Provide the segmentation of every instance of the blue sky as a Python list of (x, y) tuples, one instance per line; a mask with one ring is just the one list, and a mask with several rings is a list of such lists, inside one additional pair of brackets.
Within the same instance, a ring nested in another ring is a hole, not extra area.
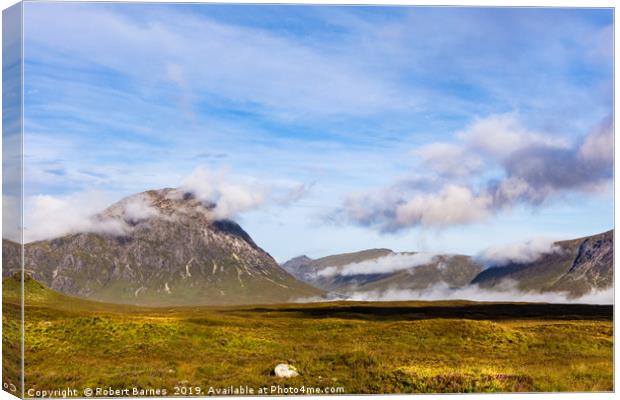
[[(537, 237), (571, 238), (612, 228), (611, 158), (605, 149), (612, 135), (613, 15), (610, 9), (565, 9), (183, 5), (178, 4), (34, 3), (24, 4), (26, 207), (34, 216), (51, 214), (41, 207), (43, 197), (60, 209), (103, 205), (133, 193), (154, 188), (176, 187), (198, 170), (222, 170), (235, 179), (261, 186), (275, 196), (234, 216), (262, 247), (280, 260), (304, 253), (315, 256), (374, 247), (474, 254), (487, 246)], [(48, 220), (34, 218), (25, 223), (31, 232)], [(293, 201), (273, 201), (301, 189)]]

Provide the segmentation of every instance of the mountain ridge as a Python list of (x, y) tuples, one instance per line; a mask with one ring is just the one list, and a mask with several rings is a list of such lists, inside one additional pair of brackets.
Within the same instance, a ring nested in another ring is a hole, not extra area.
[[(487, 268), (471, 282), (482, 287), (491, 287), (496, 285), (499, 281), (509, 279), (515, 282), (520, 290), (553, 291), (563, 291), (572, 296), (582, 295), (593, 289), (603, 289), (613, 286), (613, 243), (614, 229), (597, 234), (573, 239), (554, 242), (554, 245), (561, 247), (561, 251), (546, 254), (536, 261), (527, 263), (511, 263), (504, 266)], [(588, 244), (593, 244), (594, 248), (590, 248)], [(529, 277), (538, 277), (535, 281)], [(593, 257), (594, 263), (590, 262)]]
[(297, 257), (282, 264), (283, 268), (304, 281), (322, 289), (339, 293), (356, 292), (384, 292), (388, 290), (423, 290), (442, 283), (453, 290), (475, 285), (483, 289), (497, 289), (507, 282), (516, 285), (516, 289), (526, 292), (562, 292), (574, 299), (593, 290), (603, 290), (613, 286), (613, 229), (598, 234), (554, 242), (561, 251), (542, 254), (538, 259), (523, 263), (512, 262), (505, 265), (483, 265), (476, 257), (464, 255), (437, 255), (429, 262), (387, 273), (365, 274), (342, 276), (333, 276), (328, 279), (319, 275), (327, 268), (339, 268), (344, 264), (333, 261), (356, 258), (356, 262), (374, 260), (390, 255), (421, 254), (413, 252), (396, 253), (386, 249), (383, 253), (373, 249), (358, 252), (332, 255), (315, 260)]
[[(440, 285), (452, 289), (474, 287), (496, 290), (509, 281), (518, 290), (526, 292), (563, 292), (574, 298), (593, 291), (613, 286), (613, 229), (603, 233), (552, 243), (556, 250), (543, 253), (535, 260), (485, 265), (476, 257), (454, 254), (433, 254), (414, 252), (396, 252), (382, 247), (326, 256), (315, 259), (302, 255), (278, 265), (270, 254), (261, 248), (241, 226), (232, 220), (214, 217), (215, 203), (199, 200), (194, 193), (172, 188), (137, 193), (122, 199), (91, 218), (88, 229), (51, 239), (28, 243), (23, 246), (24, 268), (29, 275), (49, 288), (65, 294), (105, 302), (160, 306), (216, 304), (252, 304), (294, 301), (325, 296), (326, 292), (340, 298), (354, 292), (421, 291)], [(20, 270), (21, 250), (19, 244), (3, 239), (3, 277)]]

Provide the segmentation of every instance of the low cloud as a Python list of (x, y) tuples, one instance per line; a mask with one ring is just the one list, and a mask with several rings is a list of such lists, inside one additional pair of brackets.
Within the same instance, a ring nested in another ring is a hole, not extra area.
[(124, 207), (126, 219), (127, 218), (134, 221), (138, 221), (147, 219), (155, 217), (159, 215), (158, 210), (151, 205), (145, 198), (141, 197), (133, 198)]
[(431, 263), (435, 261), (435, 255), (428, 253), (416, 253), (412, 254), (391, 254), (373, 259), (360, 262), (347, 264), (343, 266), (336, 266), (324, 268), (317, 273), (318, 276), (331, 276), (338, 275), (347, 276), (373, 274), (381, 274), (392, 273), (397, 271), (404, 270)]
[[(30, 196), (26, 201), (25, 212), (27, 219), (24, 234), (25, 242), (50, 239), (68, 234), (85, 232), (123, 236), (129, 233), (138, 222), (161, 216), (158, 210), (147, 195), (133, 195), (116, 202), (112, 194), (96, 191), (85, 191), (63, 196), (41, 195)], [(233, 219), (246, 212), (270, 205), (285, 206), (299, 200), (310, 190), (311, 186), (296, 183), (278, 184), (262, 183), (253, 178), (236, 175), (227, 170), (210, 170), (199, 166), (182, 181), (180, 187), (174, 192), (174, 196), (182, 196), (189, 193), (206, 206), (205, 211), (213, 220)], [(6, 209), (11, 202), (5, 202)]]
[(492, 289), (481, 288), (477, 285), (471, 285), (461, 288), (452, 288), (442, 282), (428, 288), (419, 290), (411, 290), (394, 288), (378, 291), (357, 291), (335, 295), (328, 299), (320, 297), (297, 299), (297, 302), (312, 302), (335, 301), (423, 301), (460, 300), (497, 302), (529, 302), (583, 304), (613, 304), (614, 296), (613, 288), (594, 290), (581, 296), (575, 297), (566, 292), (550, 292), (522, 291), (517, 288), (516, 282), (506, 281)]
[(124, 199), (107, 208), (113, 201), (112, 196), (104, 192), (92, 191), (86, 191), (64, 196), (37, 195), (29, 198), (26, 207), (28, 221), (24, 234), (24, 239), (26, 243), (34, 241), (51, 239), (74, 233), (94, 233), (106, 235), (121, 236), (127, 235), (138, 222), (160, 216), (159, 212), (150, 202), (146, 196), (135, 195)]
[(230, 219), (236, 217), (240, 214), (257, 209), (264, 206), (287, 206), (302, 199), (312, 188), (313, 184), (295, 183), (276, 183), (262, 182), (254, 178), (236, 175), (225, 169), (212, 170), (202, 167), (198, 167), (187, 177), (183, 180), (179, 189), (179, 193), (191, 193), (200, 201), (213, 207), (211, 214), (214, 219)]
[(363, 193), (350, 194), (331, 218), (374, 228), (384, 232), (391, 232), (415, 226), (440, 227), (484, 222), (499, 213), (521, 204), (537, 207), (546, 201), (570, 193), (594, 193), (606, 190), (613, 176), (613, 117), (607, 117), (583, 137), (572, 144), (561, 138), (525, 128), (516, 114), (500, 114), (476, 120), (465, 130), (455, 134), (455, 143), (433, 143), (422, 147), (413, 153), (419, 158), (421, 169), (425, 169), (432, 178), (427, 180), (433, 185), (393, 185)]
[(138, 194), (126, 198), (116, 203), (107, 209), (102, 213), (97, 215), (95, 218), (99, 220), (115, 219), (124, 222), (125, 224), (132, 225), (145, 220), (156, 217), (161, 216), (159, 210), (153, 206), (152, 202), (146, 194)]
[(487, 266), (503, 266), (512, 263), (527, 263), (535, 261), (547, 254), (560, 253), (563, 249), (552, 241), (554, 240), (539, 238), (541, 239), (534, 239), (523, 242), (514, 243), (490, 247), (480, 252), (475, 258), (480, 264)]
[(88, 191), (65, 196), (38, 195), (30, 197), (25, 205), (25, 210), (27, 218), (27, 224), (24, 230), (24, 241), (29, 242), (54, 238), (72, 233), (85, 232), (119, 235), (125, 234), (127, 226), (123, 220), (111, 218), (99, 218), (95, 216), (110, 203), (110, 197), (103, 192)]
[(214, 219), (223, 219), (232, 218), (243, 212), (255, 209), (264, 204), (266, 197), (266, 189), (257, 183), (248, 179), (232, 175), (228, 170), (211, 170), (201, 167), (194, 170), (190, 175), (183, 180), (179, 188), (180, 192), (187, 192), (191, 193), (200, 201), (213, 206), (212, 214)]
[(394, 289), (382, 291), (366, 292), (354, 292), (347, 295), (349, 300), (364, 301), (405, 301), (410, 300), (414, 301), (459, 300), (505, 302), (533, 302), (556, 303), (613, 304), (613, 288), (591, 292), (579, 297), (575, 297), (566, 292), (543, 292), (518, 290), (515, 283), (505, 282), (501, 286), (494, 289), (483, 289), (476, 285), (469, 286), (457, 289), (451, 288), (445, 283), (438, 284), (427, 289), (414, 291), (410, 290)]

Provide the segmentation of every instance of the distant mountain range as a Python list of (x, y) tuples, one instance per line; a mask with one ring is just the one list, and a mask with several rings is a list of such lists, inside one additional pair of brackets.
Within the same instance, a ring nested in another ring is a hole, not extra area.
[[(124, 233), (88, 232), (70, 234), (56, 239), (25, 244), (25, 269), (35, 279), (50, 288), (65, 294), (101, 301), (155, 306), (172, 305), (274, 303), (292, 301), (298, 298), (322, 295), (322, 291), (296, 279), (279, 266), (269, 254), (260, 248), (238, 224), (228, 220), (215, 221), (208, 215), (213, 206), (196, 200), (190, 193), (182, 193), (175, 189), (165, 189), (144, 192), (126, 198), (113, 205), (95, 218), (103, 230), (125, 229)], [(3, 240), (3, 277), (19, 269), (17, 244)]]
[[(356, 274), (350, 273), (345, 275), (337, 272), (344, 266), (376, 260), (380, 263), (381, 258), (398, 255), (414, 255), (420, 253), (396, 253), (387, 249), (372, 249), (358, 252), (335, 255), (313, 260), (305, 256), (297, 257), (282, 264), (283, 268), (299, 279), (324, 290), (337, 292), (382, 290), (387, 289), (423, 289), (435, 284), (443, 282), (453, 287), (459, 287), (467, 284), (482, 270), (481, 266), (472, 261), (470, 257), (459, 255), (442, 255), (434, 257), (429, 262), (392, 272), (382, 272), (380, 267), (373, 273)], [(335, 273), (325, 274), (327, 269), (331, 270)]]
[[(510, 281), (521, 291), (562, 292), (577, 297), (592, 290), (610, 288), (613, 283), (613, 231), (587, 237), (554, 243), (558, 250), (548, 253), (533, 261), (503, 265), (483, 265), (478, 259), (464, 255), (431, 255), (413, 252), (396, 253), (388, 249), (373, 249), (329, 256), (314, 260), (305, 256), (296, 257), (279, 266), (271, 256), (257, 245), (239, 225), (229, 220), (214, 220), (212, 211), (216, 205), (199, 201), (190, 193), (168, 188), (139, 193), (121, 200), (94, 217), (90, 229), (47, 240), (30, 243), (24, 246), (24, 263), (27, 274), (49, 288), (65, 294), (99, 301), (154, 306), (282, 303), (313, 298), (346, 298), (351, 292), (380, 292), (388, 290), (423, 290), (439, 284), (454, 289), (469, 287), (497, 288)], [(19, 244), (3, 239), (3, 277), (20, 270)]]
[(591, 291), (609, 288), (613, 285), (613, 230), (604, 233), (572, 240), (556, 242), (557, 251), (542, 255), (539, 259), (521, 263), (512, 262), (505, 265), (484, 265), (474, 257), (463, 255), (435, 255), (426, 262), (409, 267), (403, 266), (395, 271), (380, 272), (383, 268), (376, 268), (376, 272), (352, 273), (353, 267), (360, 267), (373, 261), (379, 266), (389, 263), (389, 257), (413, 255), (417, 253), (396, 253), (388, 249), (374, 249), (325, 257), (314, 260), (306, 256), (300, 256), (283, 263), (282, 267), (297, 278), (325, 291), (335, 292), (345, 295), (352, 292), (380, 292), (390, 290), (423, 290), (437, 284), (442, 284), (452, 288), (461, 288), (473, 285), (489, 289), (498, 288), (507, 282), (515, 285), (516, 289), (527, 292), (563, 292), (572, 297), (578, 297)]
[(546, 254), (532, 262), (520, 264), (512, 263), (504, 266), (487, 268), (479, 274), (472, 280), (472, 284), (477, 284), (482, 287), (492, 287), (507, 279), (516, 282), (518, 289), (523, 290), (547, 292), (552, 291), (557, 292), (562, 291), (576, 297), (585, 294), (594, 289), (603, 289), (610, 288), (613, 284), (613, 229), (604, 233), (572, 240), (562, 241), (553, 243), (561, 250)]

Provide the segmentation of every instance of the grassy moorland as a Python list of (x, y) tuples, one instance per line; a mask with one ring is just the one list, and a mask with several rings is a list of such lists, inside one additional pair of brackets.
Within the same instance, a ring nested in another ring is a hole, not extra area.
[[(613, 332), (611, 306), (476, 303), (468, 302), (323, 303), (318, 304), (223, 308), (195, 307), (153, 309), (105, 304), (70, 298), (51, 291), (30, 280), (26, 285), (25, 388), (52, 390), (60, 387), (165, 388), (172, 394), (174, 386), (201, 387), (204, 395), (209, 387), (247, 386), (256, 388), (274, 385), (317, 387), (342, 386), (345, 393), (478, 392), (495, 391), (613, 391)], [(18, 283), (8, 278), (4, 283), (4, 326), (19, 316)], [(289, 362), (299, 369), (300, 377), (286, 379), (271, 376), (272, 367), (281, 362)], [(5, 329), (3, 343), (15, 343), (18, 329)]]

